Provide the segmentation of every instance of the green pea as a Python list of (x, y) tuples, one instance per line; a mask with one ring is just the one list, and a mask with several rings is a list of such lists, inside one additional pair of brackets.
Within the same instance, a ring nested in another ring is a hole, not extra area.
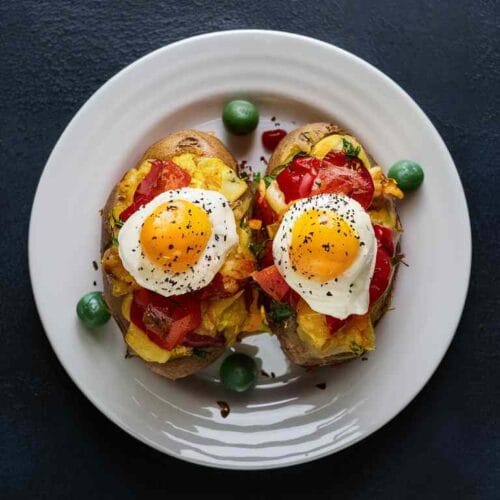
[(84, 295), (79, 301), (76, 308), (77, 314), (80, 320), (88, 327), (96, 327), (105, 324), (110, 318), (110, 313), (101, 292), (91, 292)]
[(388, 176), (396, 181), (400, 189), (404, 192), (409, 192), (417, 189), (422, 183), (424, 179), (424, 173), (422, 168), (418, 163), (408, 160), (400, 160), (392, 165), (388, 172)]
[(257, 126), (259, 119), (259, 113), (255, 105), (250, 102), (243, 100), (234, 100), (229, 102), (224, 106), (222, 118), (225, 126), (228, 131), (236, 135), (243, 135), (252, 132)]
[(253, 358), (241, 353), (234, 353), (227, 357), (223, 362), (220, 368), (220, 375), (223, 385), (228, 389), (237, 392), (243, 392), (252, 388), (255, 384), (257, 376), (257, 367)]

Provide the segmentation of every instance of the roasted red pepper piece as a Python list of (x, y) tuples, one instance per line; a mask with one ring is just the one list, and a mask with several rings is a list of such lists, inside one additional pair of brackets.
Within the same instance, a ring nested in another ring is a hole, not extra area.
[(133, 203), (120, 213), (120, 220), (125, 221), (142, 206), (146, 204), (159, 194), (165, 191), (185, 187), (189, 185), (192, 176), (187, 172), (170, 160), (166, 161), (160, 160), (151, 160), (151, 169), (138, 186), (134, 194)]
[(370, 173), (359, 158), (347, 156), (343, 151), (332, 151), (323, 158), (322, 166), (310, 195), (325, 193), (342, 193), (358, 201), (365, 209), (369, 207), (372, 201), (374, 192), (374, 184)]
[(197, 328), (201, 323), (201, 311), (199, 301), (190, 294), (172, 297), (165, 297), (145, 289), (134, 290), (130, 314), (131, 321), (139, 328), (145, 332), (152, 341), (164, 349), (171, 350), (182, 342), (187, 333)]
[(136, 189), (134, 193), (134, 202), (135, 202), (150, 196), (156, 191), (161, 171), (162, 171), (166, 162), (158, 160), (150, 161), (151, 167), (149, 172), (139, 184)]
[(286, 297), (290, 290), (289, 286), (279, 272), (275, 264), (259, 271), (254, 272), (252, 275), (253, 278), (268, 295), (276, 301), (281, 302)]

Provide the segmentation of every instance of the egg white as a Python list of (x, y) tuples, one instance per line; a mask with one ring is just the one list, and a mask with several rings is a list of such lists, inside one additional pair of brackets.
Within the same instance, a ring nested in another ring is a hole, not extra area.
[[(323, 194), (303, 199), (293, 204), (285, 214), (273, 241), (273, 257), (278, 270), (290, 287), (298, 293), (314, 311), (341, 319), (345, 318), (352, 314), (365, 314), (369, 307), (369, 292), (370, 282), (374, 271), (376, 254), (376, 240), (369, 215), (358, 202), (346, 196), (335, 194)], [(343, 218), (354, 230), (360, 238), (360, 245), (358, 253), (351, 266), (343, 273), (334, 279), (321, 283), (305, 276), (294, 270), (289, 253), (293, 227), (299, 217), (307, 211), (312, 209), (331, 210)]]
[[(183, 188), (164, 192), (142, 207), (125, 222), (118, 234), (119, 254), (124, 267), (133, 277), (139, 285), (166, 297), (188, 293), (200, 289), (209, 284), (223, 265), (228, 253), (238, 242), (235, 219), (227, 199), (220, 193), (203, 189)], [(171, 272), (157, 266), (149, 260), (142, 250), (140, 239), (140, 235), (143, 223), (158, 205), (176, 200), (184, 200), (192, 203), (202, 208), (208, 215), (212, 228), (212, 233), (205, 248), (196, 264), (186, 272)]]

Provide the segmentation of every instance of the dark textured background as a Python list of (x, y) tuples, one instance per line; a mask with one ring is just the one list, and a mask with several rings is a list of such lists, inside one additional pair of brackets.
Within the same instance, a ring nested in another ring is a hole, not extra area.
[[(4, 1), (0, 2), (0, 223), (1, 333), (1, 421), (0, 496), (12, 498), (77, 498), (117, 496), (136, 499), (141, 493), (166, 495), (224, 493), (241, 497), (266, 498), (275, 487), (274, 499), (291, 492), (304, 497), (373, 498), (487, 498), (500, 498), (500, 371), (499, 342), (500, 221), (498, 144), (499, 140), (499, 3), (495, 1), (369, 1), (294, 2), (253, 0), (249, 2), (35, 1)], [(100, 414), (74, 386), (51, 351), (38, 319), (30, 289), (26, 251), (29, 214), (35, 188), (48, 155), (69, 120), (94, 91), (121, 68), (154, 49), (187, 36), (211, 31), (246, 27), (285, 30), (313, 36), (352, 51), (384, 71), (410, 93), (434, 122), (452, 153), (465, 188), (473, 223), (474, 252), (470, 291), (460, 327), (449, 352), (428, 385), (401, 415), (374, 435), (337, 455), (303, 466), (266, 472), (245, 473), (210, 470), (165, 457), (131, 438)]]

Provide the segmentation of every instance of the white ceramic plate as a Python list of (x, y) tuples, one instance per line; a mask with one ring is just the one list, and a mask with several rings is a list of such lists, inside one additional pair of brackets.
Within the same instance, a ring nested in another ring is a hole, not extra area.
[[(31, 217), (29, 252), (31, 277), (38, 310), (49, 339), (66, 371), (86, 396), (115, 423), (140, 440), (165, 453), (195, 463), (223, 468), (250, 469), (279, 467), (316, 459), (351, 445), (381, 427), (406, 406), (423, 387), (439, 363), (451, 341), (463, 308), (469, 279), (471, 252), (470, 226), (464, 194), (453, 161), (437, 131), (415, 102), (396, 84), (372, 66), (345, 51), (319, 41), (291, 34), (262, 31), (231, 31), (191, 38), (157, 50), (122, 70), (93, 95), (67, 127), (48, 160), (36, 194)], [(170, 132), (187, 127), (214, 131), (236, 154), (254, 167), (263, 168), (259, 131), (274, 127), (273, 115), (285, 129), (316, 120), (332, 120), (352, 130), (382, 166), (406, 157), (424, 165), (426, 177), (423, 187), (401, 204), (401, 215), (405, 229), (403, 244), (409, 268), (402, 268), (397, 279), (393, 308), (377, 326), (378, 348), (367, 361), (357, 360), (338, 367), (322, 369), (310, 374), (289, 365), (272, 337), (262, 336), (247, 341), (239, 349), (254, 352), (267, 372), (274, 372), (276, 378), (261, 378), (254, 392), (238, 396), (225, 393), (217, 379), (217, 365), (195, 377), (173, 383), (152, 374), (138, 359), (125, 359), (122, 338), (113, 322), (99, 332), (89, 332), (76, 320), (75, 305), (82, 293), (102, 287), (100, 273), (93, 270), (92, 261), (99, 261), (100, 218), (98, 211), (123, 172), (134, 164), (148, 145)], [(226, 135), (219, 120), (223, 102), (242, 95), (258, 104), (262, 118), (259, 130), (252, 138), (235, 139)], [(216, 403), (219, 399), (228, 401), (232, 412), (223, 420)], [(328, 384), (324, 391), (314, 386), (323, 381)]]

